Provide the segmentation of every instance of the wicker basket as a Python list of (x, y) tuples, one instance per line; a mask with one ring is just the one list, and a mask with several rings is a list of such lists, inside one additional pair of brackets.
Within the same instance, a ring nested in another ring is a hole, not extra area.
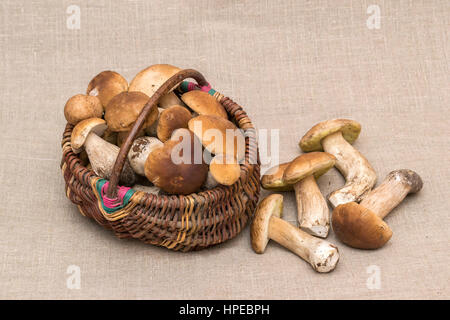
[[(66, 195), (78, 208), (82, 215), (92, 218), (107, 229), (112, 229), (118, 238), (136, 238), (147, 243), (179, 251), (197, 250), (221, 243), (234, 237), (244, 228), (251, 217), (258, 201), (260, 190), (260, 166), (255, 131), (251, 122), (241, 107), (228, 98), (213, 90), (209, 92), (223, 105), (232, 121), (246, 132), (246, 155), (241, 167), (241, 178), (231, 186), (219, 186), (213, 189), (185, 196), (179, 195), (156, 195), (138, 191), (131, 194), (124, 205), (113, 212), (106, 210), (101, 197), (117, 197), (118, 179), (123, 167), (132, 142), (144, 123), (145, 117), (161, 96), (185, 79), (193, 78), (200, 88), (210, 88), (203, 76), (195, 70), (190, 69), (179, 72), (164, 83), (149, 100), (143, 109), (128, 137), (121, 147), (108, 186), (106, 195), (99, 190), (99, 183), (106, 182), (84, 166), (78, 155), (72, 152), (70, 141), (73, 125), (67, 124), (63, 135), (62, 146), (63, 154), (61, 168), (66, 184)], [(250, 161), (253, 156), (256, 161)]]

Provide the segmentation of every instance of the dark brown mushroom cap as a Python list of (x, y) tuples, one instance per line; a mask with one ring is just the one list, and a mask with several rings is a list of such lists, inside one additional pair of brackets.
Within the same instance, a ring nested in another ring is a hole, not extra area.
[(332, 226), (335, 233), (342, 242), (354, 248), (367, 249), (376, 249), (382, 247), (392, 237), (392, 231), (388, 225), (372, 211), (354, 202), (350, 202), (337, 206), (334, 210), (332, 216)]
[(253, 221), (251, 227), (251, 239), (252, 247), (256, 253), (263, 253), (266, 247), (269, 240), (269, 228), (270, 218), (273, 216), (280, 218), (282, 214), (283, 208), (283, 196), (279, 194), (271, 194), (265, 198), (258, 204)]
[[(147, 95), (141, 92), (122, 92), (111, 99), (111, 100), (106, 107), (105, 112), (105, 119), (110, 129), (115, 132), (130, 131), (143, 108), (150, 98)], [(152, 125), (156, 120), (158, 116), (158, 111), (156, 105), (154, 105), (148, 115), (142, 129), (144, 129)]]
[(66, 103), (64, 109), (64, 115), (69, 124), (75, 125), (79, 123), (80, 121), (91, 118), (102, 118), (103, 113), (104, 109), (98, 97), (79, 94), (70, 98)]
[(235, 157), (240, 162), (245, 156), (245, 138), (241, 131), (230, 121), (218, 116), (204, 115), (199, 115), (189, 121), (188, 125), (189, 129), (196, 135), (206, 149), (213, 154), (227, 154)]
[(179, 128), (188, 128), (188, 123), (192, 116), (188, 109), (182, 106), (176, 105), (163, 110), (160, 114), (157, 127), (157, 135), (160, 140), (164, 142), (170, 139), (173, 131)]
[(268, 190), (281, 191), (289, 191), (293, 190), (293, 184), (288, 184), (283, 180), (283, 176), (286, 169), (289, 166), (290, 162), (286, 162), (288, 163), (283, 163), (269, 169), (266, 172), (261, 179), (261, 183), (263, 188)]
[(357, 122), (353, 120), (343, 119), (334, 119), (321, 122), (312, 127), (301, 139), (299, 143), (300, 148), (305, 152), (316, 151), (322, 151), (323, 149), (321, 142), (323, 138), (327, 136), (340, 131), (345, 139), (350, 143), (353, 143), (358, 137), (361, 130), (361, 125)]
[(128, 83), (125, 78), (118, 73), (113, 71), (103, 71), (97, 75), (92, 79), (88, 85), (87, 90), (87, 94), (93, 96), (97, 96), (101, 102), (104, 107), (108, 104), (113, 97), (120, 93), (128, 90)]
[(396, 170), (389, 173), (386, 179), (389, 180), (399, 180), (405, 185), (409, 185), (410, 189), (409, 193), (416, 193), (421, 190), (423, 186), (423, 182), (420, 176), (415, 172), (411, 170), (407, 169), (398, 169), (400, 170)]
[[(195, 156), (195, 137), (191, 134), (185, 135), (179, 140), (169, 140), (165, 142), (163, 147), (157, 148), (150, 153), (145, 164), (145, 176), (158, 187), (170, 194), (190, 194), (197, 191), (203, 184), (207, 177), (208, 171), (208, 166), (203, 161), (202, 157), (199, 159)], [(190, 154), (183, 153), (189, 148)], [(198, 160), (201, 163), (194, 163)]]
[(228, 120), (227, 114), (224, 108), (217, 100), (217, 99), (212, 96), (206, 92), (198, 90), (193, 90), (183, 94), (181, 97), (182, 101), (194, 111), (200, 115), (209, 115), (218, 116)]
[(326, 172), (335, 165), (336, 158), (332, 155), (325, 152), (311, 152), (299, 156), (292, 161), (285, 170), (283, 176), (283, 182), (286, 184), (294, 184), (308, 176), (313, 175), (317, 178)]

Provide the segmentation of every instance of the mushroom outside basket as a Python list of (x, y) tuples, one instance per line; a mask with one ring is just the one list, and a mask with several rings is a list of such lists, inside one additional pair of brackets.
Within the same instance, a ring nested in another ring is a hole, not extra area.
[[(179, 251), (197, 250), (221, 243), (234, 237), (243, 229), (253, 214), (257, 204), (260, 191), (260, 165), (255, 130), (245, 111), (230, 99), (212, 89), (200, 73), (190, 68), (179, 72), (167, 80), (155, 93), (146, 104), (125, 141), (122, 145), (114, 166), (113, 173), (109, 181), (101, 178), (85, 167), (77, 154), (73, 153), (70, 142), (73, 125), (67, 124), (63, 135), (62, 146), (63, 154), (61, 168), (66, 184), (66, 195), (78, 208), (82, 215), (92, 218), (105, 228), (113, 230), (118, 238), (136, 238), (147, 243)], [(240, 166), (241, 174), (239, 180), (231, 186), (219, 186), (213, 189), (187, 195), (156, 195), (134, 190), (118, 185), (119, 176), (124, 166), (126, 158), (133, 141), (143, 125), (147, 114), (160, 98), (180, 83), (178, 90), (185, 92), (192, 90), (203, 90), (215, 97), (225, 108), (231, 121), (245, 132), (245, 158)], [(197, 83), (182, 81), (188, 78), (194, 79)]]

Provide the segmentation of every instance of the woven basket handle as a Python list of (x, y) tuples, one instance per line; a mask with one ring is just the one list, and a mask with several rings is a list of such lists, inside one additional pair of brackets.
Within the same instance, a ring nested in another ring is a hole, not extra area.
[(193, 78), (197, 82), (199, 86), (206, 86), (208, 84), (202, 74), (195, 70), (191, 69), (187, 69), (179, 72), (170, 78), (162, 85), (158, 89), (150, 98), (142, 110), (130, 132), (121, 147), (115, 163), (113, 169), (106, 195), (110, 198), (115, 198), (117, 194), (117, 187), (120, 175), (123, 169), (128, 153), (137, 134), (141, 129), (149, 112), (162, 96), (168, 93), (175, 85), (188, 78)]

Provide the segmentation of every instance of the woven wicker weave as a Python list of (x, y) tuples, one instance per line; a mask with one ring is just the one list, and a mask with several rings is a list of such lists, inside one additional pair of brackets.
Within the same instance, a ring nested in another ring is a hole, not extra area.
[[(234, 237), (244, 228), (254, 212), (260, 192), (260, 166), (254, 128), (250, 120), (242, 108), (231, 100), (216, 92), (214, 95), (226, 110), (231, 120), (240, 128), (246, 130), (246, 153), (245, 162), (241, 164), (241, 178), (231, 186), (220, 186), (213, 189), (185, 196), (179, 195), (157, 195), (136, 191), (124, 208), (111, 214), (103, 210), (100, 197), (95, 186), (100, 177), (84, 166), (78, 155), (72, 152), (70, 141), (73, 126), (67, 123), (63, 136), (62, 145), (63, 155), (61, 167), (66, 184), (66, 196), (78, 206), (79, 211), (85, 216), (92, 218), (106, 228), (113, 230), (118, 238), (136, 238), (147, 243), (181, 251), (197, 250), (221, 243)], [(171, 78), (152, 96), (141, 114), (143, 121), (146, 112), (158, 99), (177, 83), (189, 77), (193, 78), (201, 85), (207, 84), (204, 78), (194, 70), (185, 70)], [(117, 172), (111, 177), (109, 186), (112, 194), (117, 186), (117, 178), (124, 164), (118, 164), (120, 157), (125, 158), (135, 134), (139, 131), (139, 120), (135, 125), (128, 138), (129, 142), (123, 144), (116, 162)], [(250, 161), (254, 156), (258, 161)]]

